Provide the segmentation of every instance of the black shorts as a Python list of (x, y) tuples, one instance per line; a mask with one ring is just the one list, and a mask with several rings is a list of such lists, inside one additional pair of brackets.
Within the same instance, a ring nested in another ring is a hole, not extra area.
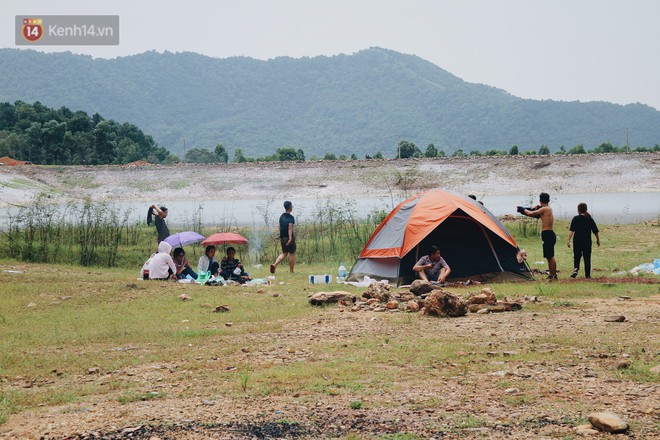
[(551, 230), (546, 230), (541, 232), (541, 236), (543, 247), (543, 257), (547, 259), (554, 257), (554, 247), (556, 243), (556, 234)]
[(295, 237), (287, 247), (287, 243), (289, 240), (288, 236), (283, 238), (280, 238), (281, 242), (282, 252), (284, 253), (288, 253), (295, 254), (296, 250), (296, 246)]

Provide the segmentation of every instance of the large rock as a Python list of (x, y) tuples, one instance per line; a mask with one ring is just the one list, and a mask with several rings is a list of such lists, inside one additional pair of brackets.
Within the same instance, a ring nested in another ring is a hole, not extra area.
[(604, 412), (597, 412), (589, 415), (589, 422), (596, 428), (602, 431), (610, 433), (622, 433), (628, 430), (628, 424), (617, 415), (612, 413)]
[(335, 303), (342, 301), (350, 303), (356, 303), (356, 297), (350, 293), (345, 291), (336, 291), (334, 292), (318, 292), (314, 294), (310, 295), (309, 304), (316, 306), (321, 306), (326, 304)]
[(438, 316), (448, 316), (453, 317), (464, 316), (467, 312), (467, 302), (454, 293), (440, 289), (437, 289), (430, 292), (425, 301), (424, 305), (427, 314)]
[(410, 291), (415, 295), (419, 296), (430, 292), (434, 290), (434, 286), (428, 281), (424, 280), (416, 280), (412, 282), (410, 287)]

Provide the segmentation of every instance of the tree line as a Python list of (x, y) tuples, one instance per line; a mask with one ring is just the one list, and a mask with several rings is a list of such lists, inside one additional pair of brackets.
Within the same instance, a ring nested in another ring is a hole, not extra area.
[(72, 111), (64, 106), (56, 110), (43, 105), (38, 101), (33, 104), (17, 101), (13, 104), (8, 102), (0, 103), (0, 156), (9, 156), (15, 159), (28, 161), (36, 164), (53, 165), (75, 165), (122, 164), (140, 160), (145, 160), (154, 163), (167, 163), (179, 160), (166, 149), (158, 146), (152, 137), (144, 133), (135, 125), (128, 123), (121, 124), (104, 118), (97, 113), (90, 116), (84, 111)]
[[(657, 144), (652, 147), (637, 146), (633, 149), (627, 146), (617, 147), (608, 142), (604, 142), (594, 149), (586, 150), (582, 144), (578, 144), (568, 149), (562, 146), (554, 154), (620, 153), (631, 152), (656, 152), (660, 151), (660, 145)], [(485, 151), (473, 150), (466, 152), (462, 149), (455, 150), (450, 156), (455, 157), (480, 156), (503, 156), (510, 155), (512, 156), (521, 154), (526, 155), (548, 155), (552, 153), (547, 145), (541, 145), (538, 150), (528, 150), (520, 151), (518, 145), (514, 145), (508, 150), (490, 149)], [(423, 151), (413, 143), (405, 140), (398, 142), (397, 151), (397, 158), (423, 158), (446, 157), (444, 150), (438, 150), (433, 143), (428, 144), (425, 150)]]
[[(180, 162), (180, 158), (163, 147), (158, 146), (152, 137), (130, 123), (118, 123), (104, 118), (97, 113), (90, 116), (84, 111), (72, 111), (65, 106), (56, 110), (43, 105), (38, 101), (33, 104), (18, 101), (13, 104), (6, 102), (0, 104), (0, 155), (44, 165), (79, 165), (124, 164), (139, 160), (165, 164)], [(274, 154), (257, 157), (247, 157), (241, 148), (236, 148), (230, 161), (230, 154), (222, 144), (217, 144), (214, 150), (203, 148), (192, 148), (185, 152), (183, 161), (189, 163), (265, 162), (276, 161), (359, 160), (355, 152), (349, 156), (330, 151), (320, 157), (314, 156), (307, 158), (303, 149), (292, 147), (277, 148)], [(423, 150), (408, 140), (400, 140), (397, 145), (394, 158), (446, 157), (446, 152), (431, 143)], [(572, 154), (659, 151), (660, 146), (630, 148), (626, 146), (618, 147), (606, 142), (589, 151), (579, 144), (567, 149), (563, 146), (553, 154)], [(475, 149), (468, 152), (460, 148), (452, 152), (451, 157), (484, 156), (497, 156), (527, 154), (549, 155), (552, 151), (544, 144), (536, 150), (520, 151), (516, 144), (508, 150), (491, 149), (484, 151)], [(371, 155), (366, 154), (363, 159), (380, 159), (384, 157), (380, 150)]]

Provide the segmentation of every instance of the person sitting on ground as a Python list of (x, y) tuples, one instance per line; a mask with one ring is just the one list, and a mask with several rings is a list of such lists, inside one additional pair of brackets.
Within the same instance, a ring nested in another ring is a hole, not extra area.
[(430, 246), (429, 254), (424, 256), (417, 262), (413, 268), (413, 271), (417, 272), (420, 279), (432, 282), (445, 283), (447, 278), (451, 272), (451, 268), (442, 257), (439, 248), (436, 246)]
[(210, 272), (212, 276), (217, 276), (220, 268), (220, 266), (217, 260), (215, 260), (216, 246), (210, 245), (205, 247), (205, 254), (200, 257), (198, 264), (198, 273), (203, 273)]
[(151, 259), (149, 266), (149, 279), (156, 280), (166, 280), (170, 278), (175, 278), (177, 268), (170, 254), (172, 247), (168, 242), (161, 241), (158, 246), (158, 251)]
[(242, 283), (251, 279), (249, 276), (244, 270), (243, 264), (235, 256), (236, 250), (232, 247), (227, 247), (227, 255), (221, 260), (221, 270), (220, 275), (224, 278), (228, 280), (230, 279)]
[(173, 254), (173, 260), (175, 264), (176, 268), (176, 277), (179, 279), (185, 279), (188, 274), (191, 277), (196, 280), (197, 278), (197, 272), (193, 271), (185, 255), (185, 251), (180, 247), (174, 249)]

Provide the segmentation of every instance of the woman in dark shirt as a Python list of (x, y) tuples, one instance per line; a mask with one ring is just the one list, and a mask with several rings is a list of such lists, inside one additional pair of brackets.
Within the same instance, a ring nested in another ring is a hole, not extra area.
[(568, 248), (571, 248), (571, 239), (573, 239), (574, 270), (570, 277), (576, 278), (579, 270), (580, 259), (584, 257), (585, 273), (585, 277), (590, 279), (591, 265), (591, 254), (592, 246), (591, 233), (593, 232), (596, 238), (597, 246), (600, 246), (599, 231), (595, 222), (591, 216), (587, 211), (587, 203), (580, 203), (578, 206), (578, 215), (573, 218), (569, 230), (570, 230), (567, 241)]

